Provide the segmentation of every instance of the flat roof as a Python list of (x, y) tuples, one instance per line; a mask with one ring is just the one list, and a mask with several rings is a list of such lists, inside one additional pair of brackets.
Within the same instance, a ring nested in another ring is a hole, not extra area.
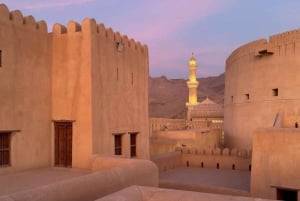
[(197, 186), (200, 192), (207, 187), (211, 190), (208, 192), (212, 192), (214, 188), (227, 189), (227, 192), (243, 192), (239, 194), (245, 195), (249, 193), (250, 189), (250, 179), (251, 173), (248, 171), (233, 170), (223, 169), (217, 169), (189, 167), (179, 167), (160, 173), (160, 187), (166, 187), (171, 188), (173, 185), (175, 189), (192, 190), (197, 190)]
[(47, 185), (61, 181), (92, 173), (91, 170), (71, 168), (58, 168), (52, 167), (54, 168), (45, 168), (26, 171), (14, 173), (11, 173), (0, 175), (0, 196), (6, 195), (21, 191), (32, 189), (40, 186)]

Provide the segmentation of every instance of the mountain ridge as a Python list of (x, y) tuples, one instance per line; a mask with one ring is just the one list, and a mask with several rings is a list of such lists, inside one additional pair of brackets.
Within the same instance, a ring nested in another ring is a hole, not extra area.
[[(149, 77), (149, 116), (153, 118), (185, 118), (186, 114), (186, 108), (185, 103), (187, 102), (188, 92), (187, 84), (185, 79), (169, 79), (163, 75), (159, 77)], [(224, 72), (218, 76), (213, 76), (201, 78), (197, 78), (199, 84), (197, 92), (198, 92), (198, 102), (202, 101), (208, 96), (210, 99), (219, 104), (223, 104), (224, 100), (225, 74)]]

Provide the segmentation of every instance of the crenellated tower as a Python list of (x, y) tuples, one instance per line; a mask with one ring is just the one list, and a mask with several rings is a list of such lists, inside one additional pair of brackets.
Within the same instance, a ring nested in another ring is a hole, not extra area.
[(186, 104), (187, 108), (187, 120), (190, 120), (190, 113), (193, 108), (194, 107), (199, 104), (197, 100), (197, 92), (198, 84), (196, 70), (197, 72), (197, 62), (195, 58), (193, 53), (192, 52), (192, 56), (189, 61), (189, 79), (187, 82), (187, 86), (189, 90), (189, 94), (188, 101)]

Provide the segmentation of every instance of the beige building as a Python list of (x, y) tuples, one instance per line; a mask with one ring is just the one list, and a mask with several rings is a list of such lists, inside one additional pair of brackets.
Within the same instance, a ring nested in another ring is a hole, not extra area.
[(148, 138), (148, 47), (118, 33), (109, 28), (105, 28), (103, 24), (96, 24), (95, 19), (84, 19), (81, 25), (71, 20), (66, 27), (59, 24), (54, 24), (52, 32), (48, 33), (46, 23), (42, 21), (37, 21), (31, 16), (24, 17), (20, 11), (9, 11), (5, 5), (0, 4), (0, 91), (1, 95), (0, 106), (0, 174), (2, 173), (54, 165), (58, 166), (88, 168), (93, 155), (100, 155), (147, 159), (149, 157)]
[(214, 149), (222, 146), (223, 144), (222, 138), (223, 120), (223, 107), (220, 105), (215, 103), (207, 97), (206, 99), (199, 103), (198, 101), (197, 90), (199, 84), (197, 80), (197, 67), (198, 65), (193, 53), (188, 63), (189, 73), (189, 78), (187, 82), (187, 86), (189, 91), (188, 100), (186, 104), (187, 110), (187, 119), (177, 119), (155, 118), (150, 118), (150, 153), (151, 157), (170, 152), (174, 152), (176, 148), (192, 148), (201, 150), (210, 149)]
[(299, 75), (300, 73), (299, 65), (300, 61), (298, 57), (299, 49), (300, 33), (299, 29), (271, 36), (268, 41), (265, 39), (258, 40), (247, 44), (235, 50), (227, 60), (226, 67), (225, 92), (225, 103), (224, 124), (226, 145), (232, 147), (252, 149), (251, 196), (271, 199), (290, 200), (300, 200), (299, 153), (299, 146), (300, 140), (298, 127), (300, 111), (300, 97), (298, 88), (300, 83)]
[(300, 59), (298, 56), (300, 49), (300, 29), (291, 31), (271, 36), (269, 39), (262, 39), (251, 42), (236, 49), (228, 58), (226, 64), (225, 93), (225, 100), (224, 113), (225, 123), (224, 125), (226, 145), (231, 147), (252, 149), (252, 137), (256, 128), (271, 127), (294, 127), (296, 122), (300, 122), (299, 116), (300, 114), (300, 98), (299, 89), (300, 81), (299, 77), (300, 71), (299, 65)]

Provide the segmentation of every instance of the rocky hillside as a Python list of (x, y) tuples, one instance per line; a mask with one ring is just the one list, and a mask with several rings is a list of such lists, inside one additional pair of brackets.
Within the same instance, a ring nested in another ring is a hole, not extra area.
[[(149, 78), (149, 113), (150, 117), (176, 118), (184, 118), (186, 114), (186, 109), (185, 104), (187, 100), (188, 95), (188, 91), (185, 79), (168, 79), (163, 76), (155, 78)], [(216, 103), (223, 104), (224, 96), (225, 75), (224, 73), (216, 77), (199, 78), (198, 97), (198, 101), (200, 102), (206, 98), (207, 96)]]

